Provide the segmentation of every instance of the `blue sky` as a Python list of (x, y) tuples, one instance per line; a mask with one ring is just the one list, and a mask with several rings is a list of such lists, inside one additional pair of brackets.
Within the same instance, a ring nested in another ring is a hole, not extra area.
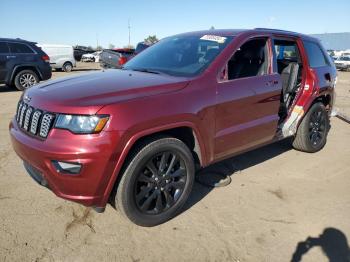
[(319, 0), (262, 1), (256, 0), (245, 0), (241, 1), (227, 0), (177, 0), (173, 1), (161, 0), (135, 0), (131, 1), (105, 0), (30, 0), (0, 0), (0, 37), (17, 37), (41, 43), (75, 44), (96, 46), (97, 38), (100, 45), (107, 47), (111, 43), (118, 47), (122, 47), (128, 44), (128, 19), (130, 19), (131, 27), (131, 43), (135, 44), (149, 35), (155, 35), (159, 38), (178, 33), (204, 29), (209, 29), (212, 25), (216, 28), (243, 28), (266, 27), (276, 28), (306, 33), (315, 33), (350, 32), (350, 0), (327, 1)]

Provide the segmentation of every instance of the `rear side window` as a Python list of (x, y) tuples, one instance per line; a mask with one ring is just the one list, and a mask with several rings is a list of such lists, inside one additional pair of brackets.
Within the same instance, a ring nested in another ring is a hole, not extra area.
[(28, 46), (26, 44), (16, 43), (9, 43), (11, 53), (17, 53), (22, 54), (20, 53), (25, 54), (34, 53), (32, 49)]
[(0, 42), (0, 53), (9, 53), (9, 49), (7, 43), (5, 42)]
[(328, 65), (328, 61), (325, 56), (319, 45), (315, 43), (307, 41), (303, 41), (305, 47), (309, 62), (309, 64), (311, 68), (315, 68), (319, 67), (326, 66)]

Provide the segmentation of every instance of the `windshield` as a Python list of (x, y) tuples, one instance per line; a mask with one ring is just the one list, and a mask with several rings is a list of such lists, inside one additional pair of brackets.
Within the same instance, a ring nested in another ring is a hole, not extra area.
[(220, 52), (226, 47), (233, 37), (226, 37), (211, 35), (203, 35), (201, 36), (175, 36), (166, 38), (145, 50), (126, 63), (123, 69), (165, 73), (170, 75), (179, 76), (194, 76), (199, 74), (204, 71)]

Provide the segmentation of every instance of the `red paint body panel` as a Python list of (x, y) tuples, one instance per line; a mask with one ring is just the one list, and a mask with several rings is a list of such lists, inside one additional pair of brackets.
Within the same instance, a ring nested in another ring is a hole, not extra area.
[[(46, 140), (40, 140), (29, 136), (21, 131), (14, 119), (10, 124), (10, 132), (14, 149), (21, 158), (39, 170), (47, 180), (50, 188), (56, 195), (89, 206), (102, 207), (106, 205), (111, 191), (123, 165), (125, 159), (135, 142), (141, 137), (176, 127), (190, 127), (196, 136), (201, 152), (201, 165), (205, 166), (238, 153), (275, 141), (277, 128), (281, 89), (281, 76), (274, 71), (271, 41), (272, 37), (280, 35), (297, 39), (304, 64), (303, 86), (307, 83), (311, 88), (301, 91), (296, 103), (306, 111), (315, 98), (323, 94), (334, 95), (330, 83), (321, 80), (327, 69), (312, 70), (308, 68), (306, 55), (299, 37), (310, 38), (293, 34), (283, 34), (278, 31), (249, 30), (245, 31), (219, 30), (214, 33), (222, 36), (235, 35), (234, 39), (201, 75), (192, 78), (178, 77), (120, 70), (110, 70), (47, 82), (27, 90), (25, 94), (31, 97), (30, 105), (50, 112), (74, 114), (106, 114), (111, 116), (102, 133), (90, 135), (76, 135), (66, 130), (52, 128)], [(269, 37), (270, 63), (269, 74), (264, 76), (239, 79), (231, 81), (218, 81), (218, 76), (230, 57), (241, 45), (253, 37)], [(50, 161), (57, 160), (82, 163), (83, 167), (79, 175), (73, 176), (59, 174)], [(204, 31), (191, 34), (209, 34), (213, 31)], [(335, 71), (330, 76), (335, 80)]]

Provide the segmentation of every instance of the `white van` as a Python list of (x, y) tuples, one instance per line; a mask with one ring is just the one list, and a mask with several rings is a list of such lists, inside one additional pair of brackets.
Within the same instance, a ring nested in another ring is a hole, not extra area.
[(76, 65), (76, 62), (74, 56), (74, 50), (72, 46), (66, 45), (41, 44), (38, 45), (50, 58), (50, 64), (52, 68), (58, 70), (62, 70), (66, 72), (70, 72)]

